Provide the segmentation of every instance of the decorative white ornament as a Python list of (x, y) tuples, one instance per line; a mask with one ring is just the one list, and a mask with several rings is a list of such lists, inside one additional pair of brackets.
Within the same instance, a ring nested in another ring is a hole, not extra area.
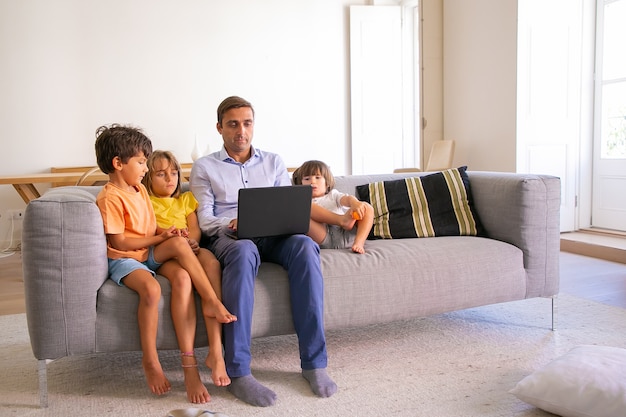
[(199, 142), (198, 137), (196, 134), (195, 137), (194, 146), (191, 153), (192, 162), (193, 161), (195, 162), (198, 158), (202, 156), (202, 154), (200, 151), (200, 146)]

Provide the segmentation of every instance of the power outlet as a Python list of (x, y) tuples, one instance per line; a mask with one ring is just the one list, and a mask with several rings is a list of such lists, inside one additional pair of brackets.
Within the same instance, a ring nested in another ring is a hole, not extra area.
[(14, 210), (8, 210), (7, 212), (8, 216), (14, 220), (22, 220), (24, 216), (24, 210), (12, 209)]

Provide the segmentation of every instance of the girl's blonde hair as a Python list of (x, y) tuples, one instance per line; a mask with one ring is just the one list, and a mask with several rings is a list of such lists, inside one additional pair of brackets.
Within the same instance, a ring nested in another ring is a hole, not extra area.
[(302, 178), (307, 176), (322, 175), (325, 179), (327, 188), (325, 192), (327, 194), (335, 185), (335, 180), (328, 165), (321, 161), (317, 160), (311, 160), (305, 162), (293, 172), (292, 177), (294, 184), (298, 185), (302, 185)]
[(176, 198), (180, 195), (182, 187), (181, 166), (171, 151), (154, 150), (148, 159), (147, 166), (149, 170), (148, 175), (144, 176), (143, 181), (142, 181), (147, 190), (150, 195), (154, 195), (152, 188), (152, 176), (155, 171), (156, 173), (155, 165), (158, 160), (164, 159), (169, 162), (170, 166), (174, 168), (178, 173), (178, 182), (175, 190), (170, 197)]

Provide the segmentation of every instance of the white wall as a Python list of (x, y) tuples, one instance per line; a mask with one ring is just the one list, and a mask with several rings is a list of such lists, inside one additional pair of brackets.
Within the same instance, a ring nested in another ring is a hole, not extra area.
[(454, 165), (466, 165), (472, 170), (516, 172), (516, 93), (517, 43), (517, 0), (443, 0), (443, 37), (444, 41), (443, 78), (444, 138), (456, 140)]
[[(227, 95), (238, 94), (252, 101), (257, 111), (255, 146), (280, 153), (289, 167), (311, 158), (327, 160), (336, 175), (350, 174), (349, 5), (371, 5), (369, 0), (183, 0), (54, 0), (0, 0), (0, 175), (46, 172), (53, 166), (94, 165), (94, 131), (99, 125), (114, 122), (129, 123), (142, 127), (157, 147), (174, 151), (181, 161), (190, 161), (195, 134), (215, 151), (222, 143), (215, 129), (215, 108)], [(454, 165), (467, 164), (471, 170), (515, 171), (516, 0), (422, 0), (425, 23), (424, 72), (425, 115), (430, 122), (424, 133), (428, 153), (431, 141), (441, 137), (457, 140)], [(9, 223), (4, 212), (9, 209), (22, 209), (25, 205), (10, 185), (0, 186), (0, 243), (6, 239)], [(443, 68), (443, 77), (437, 77), (437, 68)], [(438, 95), (443, 83), (443, 101)]]
[[(285, 0), (131, 0), (86, 1), (82, 0), (0, 0), (0, 121), (1, 130), (0, 175), (46, 172), (53, 166), (95, 165), (94, 132), (99, 125), (116, 122), (132, 124), (143, 128), (157, 148), (173, 150), (181, 161), (190, 161), (195, 134), (214, 151), (222, 145), (215, 128), (217, 104), (228, 95), (240, 95), (252, 102), (258, 112), (254, 143), (257, 147), (281, 153), (288, 167), (312, 158), (325, 160), (337, 175), (348, 173), (350, 154), (348, 40), (348, 5), (369, 3), (365, 0), (323, 0), (307, 1)], [(5, 210), (24, 208), (24, 204), (11, 185), (1, 185), (0, 193), (0, 242), (5, 239), (8, 222)]]

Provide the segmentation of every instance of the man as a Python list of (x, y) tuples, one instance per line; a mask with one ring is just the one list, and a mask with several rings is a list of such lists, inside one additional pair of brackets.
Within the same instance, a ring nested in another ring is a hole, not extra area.
[(293, 320), (298, 337), (302, 374), (315, 394), (321, 397), (329, 397), (337, 391), (337, 386), (326, 373), (327, 355), (323, 323), (323, 284), (318, 245), (306, 235), (235, 240), (225, 235), (228, 229), (237, 230), (238, 189), (244, 188), (291, 185), (290, 180), (282, 159), (278, 155), (257, 149), (251, 146), (254, 129), (254, 110), (251, 104), (242, 98), (233, 96), (225, 99), (217, 108), (217, 129), (223, 139), (223, 148), (219, 151), (196, 160), (191, 171), (190, 187), (199, 203), (198, 216), (200, 227), (207, 238), (206, 245), (220, 261), (222, 266), (222, 301), (229, 310), (238, 316), (238, 321), (224, 328), (225, 361), (228, 374), (232, 381), (228, 388), (237, 398), (256, 406), (270, 406), (276, 402), (276, 394), (253, 378), (250, 367), (251, 357), (250, 349), (252, 316), (254, 296), (254, 283), (261, 260), (281, 264), (287, 269), (290, 288)]

